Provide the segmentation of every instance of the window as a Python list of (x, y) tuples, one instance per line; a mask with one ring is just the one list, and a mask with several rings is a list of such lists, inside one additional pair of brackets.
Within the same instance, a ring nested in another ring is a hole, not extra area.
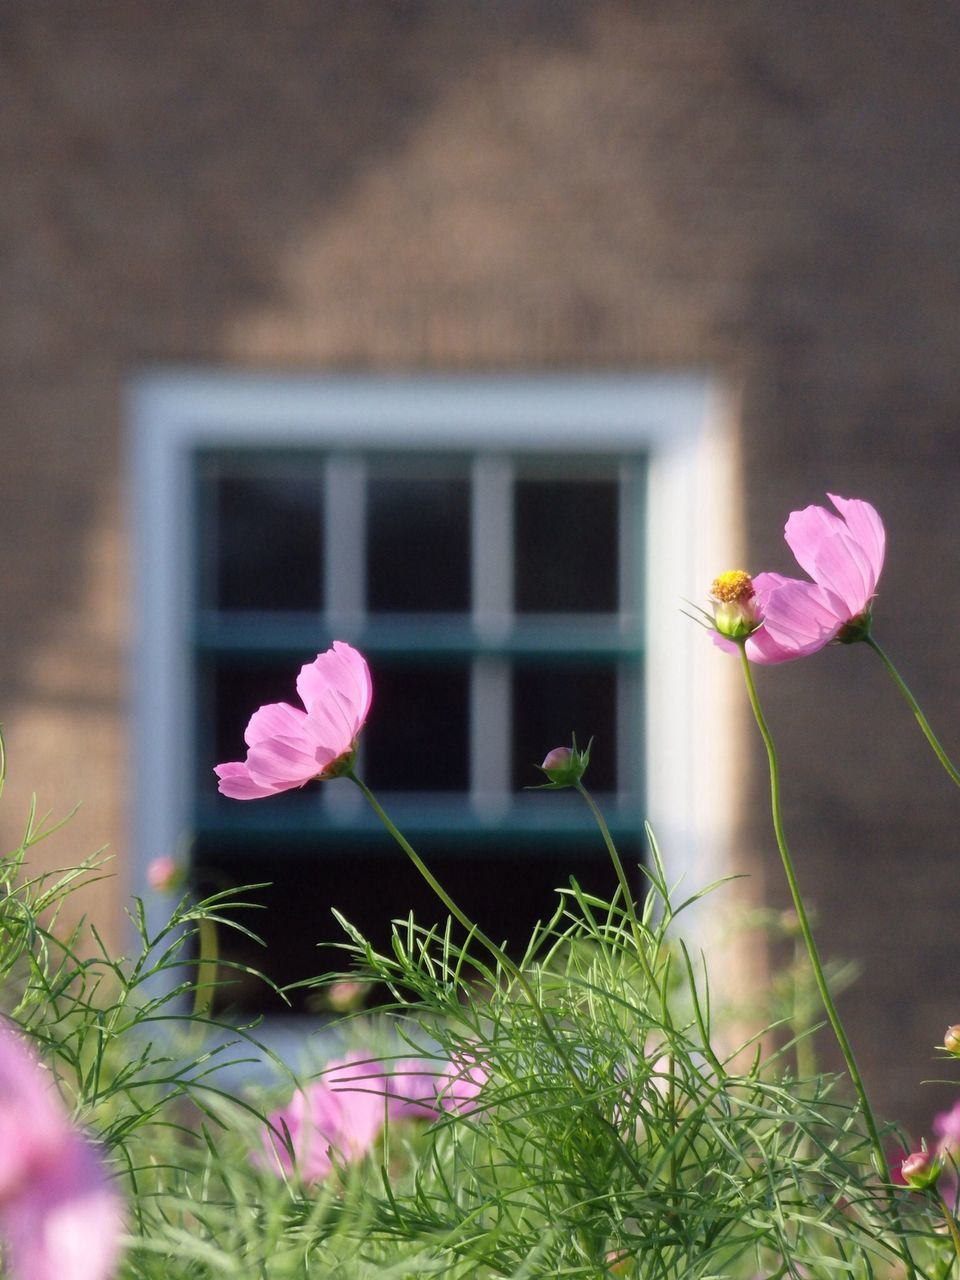
[[(347, 639), (366, 654), (374, 671), (374, 710), (362, 740), (360, 772), (454, 895), (489, 931), (521, 947), (534, 921), (552, 909), (551, 890), (573, 875), (585, 886), (608, 891), (611, 871), (589, 815), (574, 794), (522, 790), (543, 780), (532, 766), (554, 745), (595, 738), (588, 784), (601, 801), (626, 861), (640, 859), (653, 756), (689, 741), (689, 731), (655, 724), (658, 693), (650, 683), (651, 610), (663, 589), (651, 551), (685, 570), (696, 529), (695, 496), (710, 425), (708, 388), (695, 379), (587, 378), (491, 379), (312, 379), (166, 375), (140, 382), (134, 394), (134, 486), (139, 551), (138, 778), (136, 849), (140, 883), (149, 859), (178, 845), (197, 883), (213, 888), (270, 880), (255, 926), (270, 944), (266, 953), (227, 938), (228, 956), (263, 967), (281, 984), (339, 964), (335, 953), (318, 956), (316, 943), (342, 940), (329, 908), (334, 906), (380, 943), (391, 917), (411, 909), (425, 922), (444, 914), (349, 783), (322, 785), (245, 805), (217, 794), (211, 766), (242, 757), (245, 720), (262, 701), (295, 700), (295, 672), (334, 639)], [(272, 1010), (263, 989), (230, 991), (244, 1011)], [(671, 612), (697, 579), (675, 582)], [(688, 692), (682, 694), (670, 717), (689, 715)]]

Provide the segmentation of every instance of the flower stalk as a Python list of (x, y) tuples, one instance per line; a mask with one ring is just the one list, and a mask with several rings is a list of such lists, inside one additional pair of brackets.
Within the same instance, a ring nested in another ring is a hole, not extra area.
[(830, 991), (798, 882), (783, 823), (778, 757), (775, 744), (760, 703), (744, 641), (737, 641), (748, 698), (768, 756), (772, 820), (776, 841), (789, 887), (801, 934), (805, 943), (819, 995), (838, 1044), (859, 1101), (873, 1152), (874, 1165), (887, 1189), (893, 1218), (901, 1238), (904, 1259), (908, 1265), (910, 1275), (916, 1277), (916, 1271), (903, 1231), (891, 1184), (890, 1170), (868, 1094), (853, 1051)]
[(960, 786), (960, 773), (953, 764), (942, 746), (913, 694), (890, 658), (871, 634), (868, 633), (861, 638), (877, 655), (883, 663), (898, 689), (910, 708), (928, 742), (944, 769), (955, 785)]

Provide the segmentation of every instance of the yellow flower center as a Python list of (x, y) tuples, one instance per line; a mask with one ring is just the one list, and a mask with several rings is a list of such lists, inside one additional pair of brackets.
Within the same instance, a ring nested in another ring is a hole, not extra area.
[(744, 570), (732, 570), (720, 574), (713, 582), (710, 589), (711, 596), (719, 602), (724, 603), (742, 602), (751, 599), (755, 593), (751, 576)]

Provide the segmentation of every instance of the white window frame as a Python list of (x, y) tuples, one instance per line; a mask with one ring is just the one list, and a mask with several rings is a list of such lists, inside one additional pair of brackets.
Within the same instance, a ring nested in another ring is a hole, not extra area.
[(671, 877), (691, 891), (728, 874), (735, 815), (731, 802), (738, 754), (730, 703), (732, 663), (721, 661), (704, 633), (683, 615), (684, 599), (698, 598), (716, 573), (739, 562), (740, 536), (736, 441), (731, 400), (714, 381), (702, 375), (332, 376), (170, 371), (140, 376), (130, 388), (129, 491), (134, 580), (133, 713), (132, 892), (145, 898), (149, 926), (161, 924), (165, 908), (148, 889), (147, 870), (154, 859), (186, 848), (192, 817), (192, 623), (196, 535), (192, 525), (193, 456), (198, 449), (262, 446), (408, 451), (455, 450), (516, 455), (644, 454), (648, 457), (644, 572), (645, 654), (645, 806)]

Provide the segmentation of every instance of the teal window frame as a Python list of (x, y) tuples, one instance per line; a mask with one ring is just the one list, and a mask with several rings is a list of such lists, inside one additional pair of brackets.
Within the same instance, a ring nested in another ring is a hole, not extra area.
[[(734, 476), (735, 439), (726, 399), (711, 380), (699, 375), (414, 376), (394, 378), (167, 371), (139, 377), (131, 388), (130, 486), (135, 582), (133, 864), (131, 882), (158, 918), (164, 906), (151, 903), (145, 874), (153, 856), (187, 850), (198, 829), (257, 833), (262, 821), (253, 804), (216, 816), (197, 803), (194, 787), (196, 675), (198, 656), (243, 648), (301, 659), (334, 637), (350, 639), (372, 657), (430, 651), (439, 658), (477, 654), (486, 662), (613, 656), (634, 672), (641, 715), (632, 785), (620, 787), (609, 814), (615, 831), (635, 833), (645, 815), (654, 818), (672, 870), (727, 870), (722, 855), (725, 822), (712, 819), (724, 769), (697, 797), (723, 700), (703, 697), (703, 642), (689, 622), (676, 629), (683, 597), (713, 572), (737, 504)], [(526, 619), (515, 627), (466, 625), (439, 633), (402, 617), (362, 623), (346, 598), (319, 633), (314, 620), (285, 624), (284, 636), (260, 619), (233, 636), (196, 608), (195, 575), (197, 536), (192, 488), (199, 453), (266, 447), (283, 451), (314, 447), (341, 457), (459, 451), (492, 468), (559, 458), (574, 466), (601, 458), (629, 468), (643, 458), (636, 562), (644, 593), (627, 625), (621, 617), (597, 628), (588, 618), (568, 619), (560, 639), (554, 624), (548, 642), (542, 619)], [(541, 801), (558, 797), (527, 793), (484, 815), (460, 796), (432, 805), (391, 806), (413, 834), (425, 830), (457, 839), (487, 822), (517, 833), (544, 831)], [(315, 830), (364, 831), (371, 821), (347, 800), (329, 799), (318, 806)], [(587, 830), (587, 816), (565, 812), (556, 835)], [(694, 852), (706, 829), (712, 861)]]

